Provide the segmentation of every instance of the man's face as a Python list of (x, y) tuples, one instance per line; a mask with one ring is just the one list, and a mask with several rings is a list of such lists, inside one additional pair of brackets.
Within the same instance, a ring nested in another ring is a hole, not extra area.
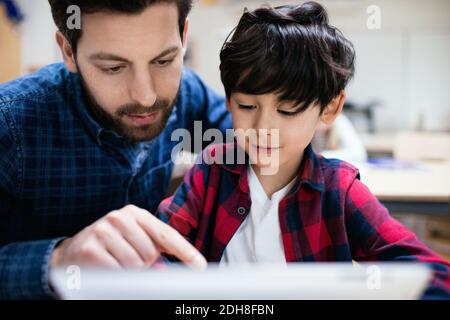
[(151, 140), (159, 135), (165, 126), (178, 94), (180, 84), (183, 60), (183, 44), (179, 33), (178, 12), (176, 4), (154, 4), (138, 15), (130, 15), (115, 13), (106, 13), (82, 14), (82, 35), (79, 41), (76, 56), (77, 69), (82, 78), (91, 111), (101, 124), (117, 132), (132, 142)]

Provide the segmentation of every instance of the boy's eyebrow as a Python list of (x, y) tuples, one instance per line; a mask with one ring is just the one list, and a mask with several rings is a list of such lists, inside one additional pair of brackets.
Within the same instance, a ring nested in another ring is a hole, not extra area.
[(304, 103), (294, 102), (285, 102), (287, 103), (280, 102), (280, 104), (276, 107), (280, 108), (280, 107), (285, 110), (295, 112), (297, 112), (303, 109), (304, 107)]
[[(118, 55), (110, 53), (102, 52), (97, 52), (99, 53), (95, 53), (90, 56), (89, 55), (89, 60), (98, 60), (117, 61), (121, 62), (132, 63), (129, 60)], [(179, 46), (172, 46), (167, 49), (164, 50), (157, 56), (151, 61), (153, 61), (157, 60), (171, 53), (175, 52), (179, 50)]]
[(289, 110), (298, 109), (302, 107), (302, 104), (300, 103), (289, 103), (283, 104), (283, 103), (278, 106), (279, 107), (284, 108)]

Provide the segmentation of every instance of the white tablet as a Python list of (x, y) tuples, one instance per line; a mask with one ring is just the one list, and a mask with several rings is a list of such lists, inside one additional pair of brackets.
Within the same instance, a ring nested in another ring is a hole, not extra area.
[(79, 268), (74, 266), (63, 269), (55, 269), (50, 274), (50, 280), (54, 289), (61, 299), (87, 299), (190, 300), (290, 300), (317, 299), (321, 300), (336, 299), (416, 299), (420, 297), (431, 278), (432, 271), (424, 264), (396, 263), (365, 263), (361, 264), (343, 263), (298, 263), (286, 265), (252, 264), (226, 266), (210, 265), (206, 270), (198, 271), (178, 265), (170, 265), (164, 269), (128, 270), (108, 270)]

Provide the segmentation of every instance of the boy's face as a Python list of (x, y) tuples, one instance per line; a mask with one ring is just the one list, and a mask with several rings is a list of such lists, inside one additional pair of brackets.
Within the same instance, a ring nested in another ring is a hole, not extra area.
[(301, 159), (305, 149), (311, 141), (319, 123), (324, 122), (330, 124), (332, 123), (342, 107), (336, 101), (330, 104), (321, 116), (319, 106), (311, 106), (301, 113), (292, 113), (294, 105), (287, 103), (280, 103), (276, 94), (252, 95), (240, 93), (233, 93), (227, 102), (227, 108), (232, 114), (233, 128), (238, 131), (251, 132), (246, 130), (256, 129), (257, 140), (246, 134), (244, 138), (237, 133), (239, 146), (243, 147), (257, 168), (267, 166), (268, 161), (281, 167), (290, 165), (297, 166)]
[(97, 117), (131, 141), (151, 140), (162, 131), (171, 112), (178, 92), (181, 78), (185, 42), (180, 36), (178, 18), (178, 10), (176, 4), (153, 4), (140, 14), (132, 15), (103, 12), (82, 15), (82, 35), (78, 43), (76, 58), (66, 40), (59, 34), (57, 39), (63, 53), (66, 65), (70, 71), (80, 73), (90, 101), (89, 105)]

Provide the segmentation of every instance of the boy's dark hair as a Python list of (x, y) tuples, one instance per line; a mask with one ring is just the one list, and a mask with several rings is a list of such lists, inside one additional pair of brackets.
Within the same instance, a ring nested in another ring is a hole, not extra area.
[(192, 7), (193, 0), (49, 0), (54, 21), (59, 30), (66, 38), (69, 42), (75, 54), (76, 52), (77, 44), (82, 34), (81, 30), (67, 28), (67, 20), (70, 16), (67, 12), (68, 7), (74, 5), (78, 6), (80, 9), (82, 14), (85, 13), (108, 12), (130, 14), (138, 14), (142, 12), (148, 7), (154, 4), (161, 3), (174, 3), (177, 5), (179, 16), (179, 22), (180, 36), (182, 37), (186, 19)]
[(308, 2), (301, 5), (289, 5), (272, 8), (264, 7), (249, 12), (246, 8), (238, 25), (223, 45), (220, 56), (221, 60), (220, 68), (222, 81), (228, 98), (235, 92), (250, 94), (260, 94), (275, 93), (279, 95), (279, 101), (295, 102), (296, 110), (300, 112), (305, 110), (313, 103), (319, 103), (322, 111), (345, 87), (354, 74), (355, 52), (353, 46), (342, 34), (338, 29), (328, 24), (328, 18), (326, 10), (319, 4), (315, 2)]

